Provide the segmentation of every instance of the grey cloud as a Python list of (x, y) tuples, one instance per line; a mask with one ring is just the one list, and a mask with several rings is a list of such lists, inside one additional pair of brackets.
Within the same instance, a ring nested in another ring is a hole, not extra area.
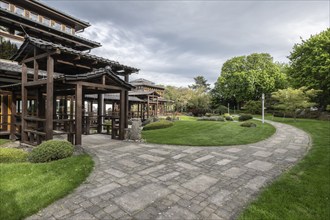
[(141, 69), (140, 75), (158, 83), (167, 84), (184, 85), (191, 84), (195, 75), (204, 74), (211, 84), (215, 82), (219, 74), (222, 63), (234, 56), (244, 55), (256, 52), (267, 52), (274, 56), (275, 60), (286, 61), (294, 43), (300, 42), (300, 36), (305, 39), (329, 27), (329, 2), (323, 1), (205, 1), (89, 1), (73, 1), (46, 1), (46, 3), (91, 23), (92, 27), (85, 30), (83, 36), (101, 42), (104, 47), (93, 50), (96, 54), (120, 61), (125, 64), (135, 66)]

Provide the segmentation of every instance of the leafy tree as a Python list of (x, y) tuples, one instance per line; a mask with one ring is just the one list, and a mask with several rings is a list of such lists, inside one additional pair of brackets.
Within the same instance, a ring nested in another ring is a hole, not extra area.
[(283, 64), (275, 63), (274, 64), (273, 59), (268, 53), (254, 53), (247, 56), (242, 56), (231, 58), (224, 63), (222, 67), (220, 76), (217, 81), (213, 90), (211, 93), (213, 102), (221, 100), (232, 100), (239, 106), (243, 101), (254, 100), (259, 100), (262, 93), (270, 93), (278, 89), (287, 87), (287, 78), (284, 69)]
[(198, 116), (203, 115), (208, 112), (210, 111), (210, 94), (205, 92), (205, 88), (201, 87), (200, 88), (193, 90), (191, 90), (192, 93), (189, 100), (188, 99), (187, 108), (188, 111), (193, 113), (194, 116)]
[(293, 50), (288, 58), (290, 59), (290, 67), (288, 73), (291, 79), (293, 85), (297, 88), (304, 86), (310, 89), (320, 89), (324, 91), (319, 95), (319, 100), (322, 107), (325, 108), (327, 104), (330, 104), (330, 47), (330, 27), (328, 29), (316, 35), (312, 36), (307, 40), (302, 40), (302, 42), (298, 43), (293, 46)]
[(291, 113), (294, 115), (294, 119), (296, 119), (296, 113), (298, 109), (303, 109), (314, 106), (316, 103), (311, 102), (311, 99), (317, 95), (322, 90), (316, 90), (312, 89), (308, 90), (307, 89), (306, 87), (302, 87), (298, 89), (294, 89), (290, 87), (289, 88), (277, 91), (272, 93), (272, 98), (278, 101), (278, 103), (274, 105), (274, 107), (283, 110), (284, 112)]
[(16, 53), (18, 49), (16, 44), (11, 43), (9, 40), (4, 40), (1, 36), (0, 38), (0, 59), (9, 59), (13, 56), (12, 55)]
[(244, 107), (247, 111), (248, 112), (252, 114), (261, 114), (262, 112), (262, 105), (261, 101), (255, 101), (251, 100), (246, 103), (245, 103)]
[(205, 76), (198, 76), (194, 78), (195, 84), (188, 86), (190, 88), (195, 90), (197, 89), (201, 89), (201, 88), (206, 92), (210, 90), (210, 85), (204, 77)]
[(191, 97), (192, 95), (192, 90), (188, 88), (183, 87), (167, 86), (165, 88), (165, 93), (164, 95), (166, 99), (174, 101), (174, 110), (179, 112), (183, 112), (187, 111), (187, 107), (188, 101)]

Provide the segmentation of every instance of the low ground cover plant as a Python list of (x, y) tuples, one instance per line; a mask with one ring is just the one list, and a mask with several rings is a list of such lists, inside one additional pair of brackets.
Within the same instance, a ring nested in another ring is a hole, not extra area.
[(173, 126), (173, 122), (166, 120), (162, 120), (148, 124), (142, 128), (144, 129), (142, 130), (152, 130), (166, 128)]
[(239, 126), (246, 127), (256, 127), (257, 125), (255, 123), (248, 121), (244, 122)]
[(196, 120), (199, 121), (225, 121), (225, 119), (221, 116), (205, 116), (207, 117), (203, 116), (205, 117), (201, 117)]
[(38, 163), (49, 162), (55, 160), (63, 159), (72, 156), (74, 150), (73, 146), (70, 142), (62, 140), (50, 140), (44, 142), (37, 147), (32, 150), (29, 156), (29, 161), (34, 163)]
[(20, 149), (10, 148), (0, 148), (0, 163), (9, 163), (22, 162), (26, 162), (28, 157), (28, 153)]
[(243, 114), (239, 116), (238, 120), (241, 121), (245, 121), (249, 120), (253, 118), (253, 116), (248, 114)]

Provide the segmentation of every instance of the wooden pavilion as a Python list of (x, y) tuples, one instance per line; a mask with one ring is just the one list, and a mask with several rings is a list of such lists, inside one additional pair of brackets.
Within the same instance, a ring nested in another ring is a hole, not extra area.
[[(102, 94), (115, 93), (120, 94), (120, 112), (118, 116), (112, 116), (113, 126), (118, 123), (118, 127), (112, 126), (112, 134), (118, 133), (118, 139), (124, 139), (124, 132), (128, 125), (128, 91), (135, 87), (129, 84), (129, 75), (138, 71), (138, 69), (123, 65), (113, 61), (99, 57), (58, 44), (32, 37), (26, 36), (24, 42), (12, 59), (22, 65), (21, 83), (16, 84), (12, 84), (0, 87), (2, 91), (10, 92), (12, 97), (11, 104), (11, 124), (10, 129), (11, 137), (14, 137), (17, 130), (17, 121), (18, 119), (16, 103), (18, 97), (22, 100), (21, 108), (20, 123), (21, 142), (32, 145), (38, 144), (42, 141), (52, 139), (54, 135), (61, 134), (67, 134), (67, 139), (76, 145), (82, 145), (83, 113), (83, 101), (86, 94), (94, 94), (98, 96), (98, 105), (103, 106), (103, 98)], [(75, 106), (71, 106), (69, 114), (65, 109), (61, 114), (61, 118), (56, 115), (56, 99), (59, 97), (70, 97)], [(30, 114), (28, 110), (28, 103), (29, 97), (33, 97), (35, 106), (35, 114)], [(102, 107), (99, 107), (98, 118), (100, 126), (102, 125)], [(28, 78), (28, 68), (33, 68), (33, 78)], [(40, 77), (40, 70), (46, 71), (46, 76)]]

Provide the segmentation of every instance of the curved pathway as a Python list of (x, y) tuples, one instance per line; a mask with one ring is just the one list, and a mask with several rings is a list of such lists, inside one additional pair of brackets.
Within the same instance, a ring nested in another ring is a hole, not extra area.
[(262, 188), (304, 156), (308, 149), (310, 141), (309, 136), (304, 132), (291, 126), (279, 123), (269, 122), (275, 126), (277, 130), (273, 136), (266, 140), (257, 143), (239, 146), (211, 147), (191, 147), (148, 144), (108, 140), (108, 136), (97, 135), (83, 137), (86, 147), (94, 156), (96, 166), (94, 171), (87, 181), (66, 197), (54, 203), (28, 219), (166, 219), (234, 219), (242, 210), (258, 193)]

